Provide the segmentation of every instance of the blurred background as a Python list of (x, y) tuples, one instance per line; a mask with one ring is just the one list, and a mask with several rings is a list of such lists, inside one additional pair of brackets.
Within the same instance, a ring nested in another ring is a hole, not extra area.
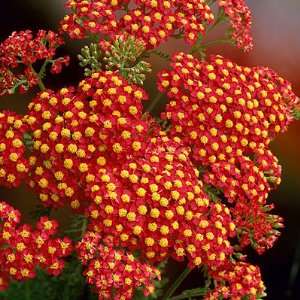
[[(275, 203), (277, 213), (285, 218), (285, 228), (279, 241), (274, 248), (261, 257), (250, 255), (253, 263), (258, 263), (261, 267), (267, 287), (268, 295), (267, 299), (300, 299), (300, 277), (298, 271), (300, 264), (300, 178), (299, 174), (300, 166), (300, 121), (290, 126), (289, 131), (277, 139), (272, 146), (272, 150), (278, 157), (283, 168), (283, 178), (282, 183), (278, 190), (270, 195), (270, 200)], [(300, 0), (248, 0), (247, 2), (252, 9), (253, 17), (253, 32), (255, 47), (251, 53), (247, 54), (230, 46), (224, 45), (209, 48), (209, 53), (218, 53), (228, 57), (243, 65), (263, 65), (271, 67), (288, 80), (292, 82), (295, 92), (300, 96), (300, 86), (299, 82), (300, 76)], [(41, 29), (57, 29), (58, 23), (64, 14), (64, 0), (11, 0), (1, 1), (0, 18), (0, 40), (5, 39), (12, 31), (28, 29), (34, 30)], [(82, 43), (71, 41), (61, 52), (71, 52), (73, 57), (72, 65), (59, 76), (46, 82), (51, 87), (60, 87), (66, 84), (76, 83), (82, 75), (77, 66), (76, 56)], [(0, 190), (0, 198), (5, 199), (22, 209), (28, 209), (28, 203), (36, 201), (35, 197), (24, 187), (16, 191)], [(7, 108), (13, 108), (20, 113), (24, 112), (31, 95), (2, 97), (0, 104), (0, 109)], [(147, 80), (145, 87), (151, 95), (155, 94), (154, 76), (156, 72), (162, 68), (163, 62), (158, 59), (152, 61), (154, 71), (151, 78)], [(198, 274), (196, 272), (184, 282), (182, 288), (190, 288), (197, 287)], [(162, 46), (171, 53), (186, 47), (176, 41)], [(210, 38), (214, 39), (223, 32), (216, 30)], [(178, 270), (174, 267), (174, 276)]]

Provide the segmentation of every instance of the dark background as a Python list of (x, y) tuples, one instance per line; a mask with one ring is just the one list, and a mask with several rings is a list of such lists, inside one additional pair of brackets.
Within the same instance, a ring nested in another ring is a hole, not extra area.
[[(287, 133), (279, 137), (272, 145), (272, 149), (279, 159), (283, 167), (283, 181), (278, 190), (270, 195), (270, 201), (276, 202), (276, 212), (284, 217), (286, 226), (279, 241), (274, 248), (262, 257), (250, 254), (252, 262), (260, 264), (267, 287), (268, 295), (267, 299), (300, 299), (300, 277), (297, 273), (297, 267), (300, 262), (300, 203), (299, 199), (300, 187), (300, 179), (298, 170), (300, 169), (300, 122), (292, 124)], [(248, 3), (253, 13), (253, 32), (255, 44), (255, 48), (250, 54), (245, 54), (241, 51), (228, 46), (222, 46), (210, 48), (210, 53), (218, 53), (233, 59), (239, 63), (250, 66), (261, 64), (273, 68), (284, 77), (292, 82), (296, 92), (300, 95), (300, 87), (299, 83), (300, 73), (300, 0), (249, 0)], [(2, 0), (0, 8), (0, 40), (5, 39), (13, 30), (36, 29), (50, 29), (55, 30), (59, 21), (64, 15), (63, 0)], [(75, 83), (82, 76), (77, 67), (75, 55), (80, 48), (79, 43), (71, 42), (62, 50), (63, 53), (71, 51), (73, 58), (72, 66), (54, 79), (48, 80), (48, 86), (62, 86), (66, 84)], [(0, 189), (0, 198), (7, 200), (23, 210), (30, 206), (27, 204), (37, 200), (24, 187), (18, 190), (11, 191)], [(2, 97), (0, 101), (0, 108), (12, 108), (19, 112), (24, 112), (26, 105), (30, 99), (31, 95)], [(195, 272), (183, 283), (183, 288), (192, 288), (197, 286), (199, 275)], [(171, 52), (186, 48), (183, 44), (176, 42), (170, 42), (162, 47)], [(151, 95), (155, 94), (154, 77), (148, 79), (145, 86)], [(162, 60), (153, 60), (154, 75), (162, 66)], [(291, 280), (292, 265), (294, 270), (295, 280)], [(216, 31), (210, 38), (214, 38), (222, 32)], [(178, 270), (174, 265), (174, 277)]]

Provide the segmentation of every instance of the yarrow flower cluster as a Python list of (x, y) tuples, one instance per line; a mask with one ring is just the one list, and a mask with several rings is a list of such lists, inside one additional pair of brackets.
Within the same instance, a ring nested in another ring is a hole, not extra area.
[(85, 110), (85, 105), (80, 98), (76, 97), (73, 89), (64, 88), (57, 93), (49, 90), (38, 95), (29, 105), (29, 110), (24, 119), (32, 132), (33, 151), (29, 160), (32, 170), (29, 180), (29, 185), (38, 193), (41, 200), (45, 205), (59, 206), (64, 204), (63, 200), (69, 200), (72, 207), (77, 207), (82, 194), (77, 179), (77, 174), (80, 174), (79, 168), (85, 168), (79, 165), (79, 161), (89, 153), (88, 146), (82, 139), (82, 134), (85, 130), (87, 114)]
[(143, 286), (145, 296), (150, 294), (154, 291), (153, 281), (156, 277), (160, 279), (160, 271), (144, 263), (142, 263), (131, 254), (127, 253), (122, 250), (116, 250), (112, 241), (109, 237), (102, 240), (99, 234), (92, 232), (87, 232), (79, 243), (77, 244), (76, 249), (78, 256), (86, 267), (84, 274), (87, 278), (87, 282), (95, 287), (99, 296), (99, 299), (112, 299), (121, 300), (130, 299), (133, 297), (135, 289)]
[[(160, 1), (132, 1), (121, 1), (117, 0), (109, 1), (103, 1), (69, 0), (65, 6), (73, 12), (65, 16), (61, 24), (62, 31), (67, 33), (72, 39), (82, 39), (91, 34), (106, 34), (113, 37), (122, 33), (126, 33), (134, 36), (144, 41), (147, 48), (152, 48), (157, 47), (163, 42), (172, 37), (183, 36), (188, 43), (194, 44), (200, 35), (204, 35), (206, 26), (214, 22), (215, 18), (212, 10), (205, 0), (198, 1), (192, 0), (187, 2), (175, 0), (159, 2)], [(248, 51), (253, 48), (253, 42), (251, 33), (252, 19), (251, 12), (244, 0), (218, 0), (217, 4), (224, 12), (225, 16), (229, 18), (232, 31), (232, 37), (236, 42), (238, 47)]]
[(282, 219), (277, 216), (268, 213), (274, 206), (266, 206), (266, 201), (271, 188), (262, 170), (257, 166), (248, 157), (240, 156), (235, 165), (225, 162), (218, 162), (212, 165), (212, 171), (204, 175), (205, 182), (218, 188), (223, 191), (226, 199), (230, 202), (236, 203), (234, 207), (231, 211), (233, 215), (234, 221), (238, 229), (240, 244), (243, 247), (248, 246), (250, 243), (260, 254), (267, 249), (272, 247), (280, 233), (275, 229), (282, 228)]
[(245, 298), (245, 297), (250, 300), (254, 300), (259, 298), (265, 296), (265, 287), (261, 277), (260, 271), (258, 267), (244, 262), (240, 262), (236, 263), (230, 263), (221, 271), (217, 272), (212, 276), (215, 278), (216, 288), (208, 294), (205, 299), (209, 300), (213, 300), (221, 298), (226, 299), (239, 300)]
[(191, 0), (187, 2), (182, 0), (156, 1), (135, 0), (133, 4), (128, 1), (122, 1), (116, 0), (108, 1), (101, 1), (71, 0), (67, 2), (67, 8), (71, 9), (72, 13), (66, 16), (62, 22), (61, 28), (70, 35), (71, 38), (82, 39), (91, 33), (96, 34), (100, 33), (112, 36), (119, 35), (123, 32), (136, 37), (144, 41), (147, 48), (157, 47), (162, 42), (175, 35), (182, 34), (187, 42), (191, 43), (195, 43), (199, 34), (204, 34), (206, 24), (211, 23), (214, 19), (213, 13), (204, 0), (197, 1)]
[(33, 168), (30, 177), (29, 185), (37, 191), (42, 201), (47, 205), (62, 206), (67, 198), (73, 208), (79, 208), (84, 197), (85, 187), (89, 182), (93, 182), (96, 174), (95, 166), (103, 167), (108, 160), (114, 161), (122, 159), (130, 152), (137, 153), (141, 150), (143, 141), (147, 132), (147, 123), (141, 118), (142, 112), (141, 100), (146, 98), (146, 94), (141, 88), (129, 84), (116, 73), (108, 71), (101, 73), (95, 73), (92, 77), (81, 82), (77, 90), (73, 88), (62, 88), (58, 94), (49, 90), (41, 93), (29, 105), (29, 112), (24, 118), (32, 132), (34, 149), (29, 160)]
[(26, 280), (34, 278), (36, 274), (36, 267), (38, 266), (54, 276), (58, 276), (61, 272), (64, 266), (63, 258), (69, 255), (72, 250), (71, 240), (67, 238), (53, 238), (57, 231), (58, 223), (45, 217), (41, 217), (34, 230), (29, 224), (20, 224), (20, 212), (1, 200), (0, 205), (0, 261), (1, 265), (0, 278), (0, 290), (5, 289), (8, 285), (10, 280)]
[(233, 32), (232, 35), (233, 38), (236, 42), (238, 47), (248, 51), (252, 50), (253, 46), (253, 39), (251, 34), (252, 18), (251, 10), (247, 5), (245, 0), (218, 0), (218, 4), (224, 11), (225, 15), (229, 18)]
[[(177, 53), (173, 58), (171, 71), (162, 71), (159, 76), (158, 86), (161, 91), (166, 92), (170, 100), (163, 117), (172, 122), (171, 135), (181, 136), (186, 144), (192, 147), (192, 158), (197, 165), (204, 167), (203, 179), (205, 183), (213, 186), (221, 190), (228, 202), (235, 203), (232, 213), (237, 227), (241, 233), (242, 245), (246, 247), (250, 242), (261, 253), (265, 247), (270, 248), (274, 241), (274, 229), (282, 227), (280, 219), (275, 223), (272, 215), (268, 215), (264, 207), (270, 189), (280, 183), (281, 169), (276, 158), (268, 148), (271, 140), (275, 138), (278, 133), (285, 131), (288, 125), (293, 120), (292, 109), (298, 101), (296, 96), (292, 93), (290, 84), (271, 71), (264, 68), (256, 68), (242, 67), (220, 56), (214, 56), (207, 62), (198, 60), (191, 55)], [(264, 221), (264, 226), (256, 226), (257, 220)]]
[[(48, 91), (41, 93), (29, 106), (29, 114), (24, 117), (33, 135), (33, 155), (29, 159), (33, 167), (29, 183), (39, 194), (42, 201), (47, 205), (54, 206), (65, 203), (65, 198), (69, 199), (73, 208), (79, 208), (83, 199), (90, 199), (94, 202), (86, 207), (94, 231), (115, 236), (115, 246), (121, 246), (140, 251), (148, 260), (161, 261), (172, 255), (181, 260), (186, 254), (191, 258), (191, 265), (200, 265), (202, 258), (219, 264), (231, 250), (228, 238), (234, 231), (234, 225), (231, 221), (228, 209), (219, 204), (211, 204), (202, 189), (202, 184), (197, 178), (197, 174), (188, 158), (188, 150), (182, 147), (179, 139), (171, 140), (162, 132), (160, 137), (146, 138), (150, 131), (149, 124), (142, 117), (142, 107), (141, 100), (146, 98), (145, 92), (134, 85), (130, 85), (116, 73), (110, 72), (94, 74), (79, 84), (79, 90), (77, 94), (69, 89), (62, 89), (58, 95)], [(226, 218), (217, 215), (224, 211)], [(219, 258), (217, 249), (222, 249)], [(206, 254), (202, 254), (204, 245)], [(139, 240), (144, 245), (142, 249)], [(199, 240), (195, 245), (194, 239)], [(115, 205), (111, 202), (117, 200)]]
[(40, 79), (39, 77), (45, 74), (37, 74), (32, 65), (39, 61), (46, 61), (47, 63), (51, 63), (51, 72), (54, 74), (60, 73), (63, 66), (69, 64), (69, 57), (62, 57), (55, 59), (56, 49), (63, 44), (63, 39), (53, 32), (49, 31), (39, 30), (35, 37), (30, 30), (13, 32), (12, 35), (0, 44), (0, 95), (11, 94), (16, 90), (23, 92), (34, 86), (38, 85)]
[(169, 140), (166, 136), (152, 138), (148, 146), (140, 157), (135, 157), (113, 168), (109, 164), (98, 171), (97, 179), (88, 188), (91, 194), (89, 198), (94, 199), (94, 203), (89, 207), (92, 229), (103, 234), (112, 235), (116, 246), (123, 246), (134, 251), (138, 250), (145, 259), (155, 262), (159, 262), (171, 256), (178, 260), (183, 260), (186, 255), (190, 262), (190, 266), (200, 265), (203, 261), (208, 264), (215, 265), (221, 264), (232, 251), (228, 238), (234, 234), (234, 225), (231, 221), (229, 209), (219, 203), (210, 203), (208, 197), (203, 191), (202, 184), (197, 178), (197, 174), (188, 158), (188, 152), (176, 141)]
[[(144, 291), (145, 296), (152, 294), (160, 277), (159, 264), (171, 259), (186, 263), (188, 270), (201, 266), (207, 279), (205, 299), (260, 299), (265, 296), (265, 287), (258, 267), (248, 263), (242, 252), (249, 244), (260, 254), (273, 246), (283, 226), (283, 218), (270, 213), (274, 206), (267, 201), (269, 193), (281, 183), (281, 166), (270, 148), (271, 141), (286, 129), (299, 113), (299, 100), (293, 92), (290, 83), (268, 68), (241, 66), (219, 55), (204, 60), (205, 44), (203, 40), (205, 34), (224, 20), (229, 20), (237, 46), (247, 51), (252, 48), (251, 28), (251, 13), (244, 0), (195, 1), (169, 0), (164, 1), (148, 0), (123, 1), (115, 0), (68, 0), (66, 5), (71, 11), (61, 23), (61, 31), (67, 33), (72, 39), (97, 38), (97, 42), (83, 48), (79, 56), (86, 78), (76, 85), (57, 90), (46, 88), (42, 80), (50, 64), (52, 73), (58, 73), (70, 60), (66, 57), (55, 58), (57, 48), (63, 44), (63, 38), (58, 34), (41, 30), (35, 35), (28, 31), (15, 32), (0, 45), (0, 95), (23, 92), (36, 85), (41, 89), (30, 102), (23, 116), (7, 110), (0, 113), (0, 186), (14, 188), (24, 183), (37, 194), (43, 206), (50, 210), (68, 206), (75, 219), (72, 229), (64, 231), (73, 238), (54, 238), (58, 233), (58, 223), (43, 214), (35, 226), (20, 223), (21, 213), (3, 201), (0, 202), (0, 289), (5, 290), (11, 280), (26, 280), (36, 277), (36, 266), (57, 277), (63, 271), (66, 257), (71, 262), (77, 255), (87, 282), (98, 295), (98, 299), (130, 300), (135, 296), (136, 289)], [(176, 53), (172, 56), (169, 69), (159, 72), (157, 84), (161, 94), (151, 103), (146, 113), (143, 106), (149, 97), (143, 85), (151, 66), (147, 59), (153, 53), (169, 61), (169, 55), (155, 49), (170, 38), (182, 38), (192, 46), (191, 54)], [(163, 94), (167, 94), (167, 104), (160, 116), (151, 116), (150, 112)], [(173, 286), (163, 296), (169, 300), (178, 286)], [(214, 17), (212, 6), (216, 2), (220, 12)], [(175, 285), (188, 273), (183, 273)]]
[(22, 120), (23, 116), (17, 115), (16, 113), (7, 111), (0, 112), (0, 185), (7, 187), (15, 187), (19, 186), (20, 182), (25, 179), (29, 170), (28, 162), (25, 156), (25, 151), (26, 149), (23, 140), (23, 136), (27, 128), (26, 127)]
[(273, 138), (281, 132), (284, 132), (293, 119), (292, 109), (297, 101), (296, 96), (291, 93), (291, 86), (276, 74), (258, 67), (252, 68), (240, 66), (220, 56), (213, 56), (208, 62), (200, 61), (191, 55), (180, 53), (174, 55), (171, 65), (173, 69), (169, 71), (163, 71), (159, 74), (158, 87), (162, 92), (166, 92), (171, 101), (168, 105), (164, 118), (172, 120), (174, 125), (172, 132), (178, 135), (183, 135), (188, 144), (193, 144), (193, 158), (198, 162), (204, 165), (208, 165), (217, 161), (228, 160), (234, 161), (235, 156), (251, 154), (257, 149), (265, 149)]

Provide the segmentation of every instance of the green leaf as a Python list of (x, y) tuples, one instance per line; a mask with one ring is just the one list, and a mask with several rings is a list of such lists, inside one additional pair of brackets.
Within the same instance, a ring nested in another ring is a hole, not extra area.
[(300, 120), (300, 109), (297, 109), (295, 108), (292, 113), (295, 120)]
[(204, 188), (205, 191), (211, 200), (214, 202), (218, 201), (221, 195), (222, 195), (222, 191), (210, 185), (205, 185)]

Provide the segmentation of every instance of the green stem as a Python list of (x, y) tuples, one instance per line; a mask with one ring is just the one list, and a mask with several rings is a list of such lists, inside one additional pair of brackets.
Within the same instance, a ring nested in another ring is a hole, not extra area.
[(30, 65), (30, 67), (32, 71), (36, 76), (38, 79), (38, 85), (41, 91), (44, 91), (46, 88), (40, 76), (34, 69), (32, 65)]
[(190, 52), (190, 54), (194, 54), (196, 52), (200, 49), (202, 48), (202, 46), (203, 36), (201, 35), (199, 35), (197, 40), (195, 44), (191, 47)]
[(215, 0), (211, 0), (210, 2), (209, 0), (207, 4), (209, 5), (209, 6), (215, 3), (217, 1)]
[(225, 44), (233, 44), (233, 41), (230, 39), (218, 39), (220, 40), (216, 40), (210, 41), (204, 44), (204, 47), (207, 47), (212, 45), (221, 43), (222, 45), (222, 43)]
[(192, 269), (191, 269), (187, 267), (180, 275), (172, 285), (167, 291), (162, 299), (163, 300), (170, 300), (173, 298), (170, 298), (182, 283), (187, 276), (191, 273)]
[(44, 84), (40, 78), (38, 81), (38, 85), (41, 91), (44, 91), (46, 88)]
[(216, 44), (225, 44), (234, 45), (234, 42), (230, 39), (218, 39), (220, 40), (215, 40), (207, 42), (203, 44), (201, 44), (197, 47), (195, 47), (191, 50), (191, 54), (193, 54), (197, 52), (200, 53), (201, 57), (201, 58), (205, 58), (206, 54), (206, 51), (208, 47)]
[(161, 51), (157, 50), (154, 50), (147, 52), (151, 55), (152, 54), (156, 55), (161, 58), (167, 61), (168, 63), (170, 60), (170, 55)]
[(41, 81), (43, 79), (45, 75), (47, 65), (52, 63), (52, 64), (56, 61), (52, 60), (46, 60), (43, 64), (38, 74), (38, 75)]
[(81, 232), (81, 239), (83, 237), (85, 233), (87, 228), (88, 222), (87, 218), (84, 218), (82, 223)]
[(31, 295), (30, 286), (30, 282), (28, 279), (25, 283), (25, 300), (31, 300)]
[(207, 33), (208, 33), (218, 26), (220, 24), (221, 24), (226, 21), (226, 17), (225, 16), (224, 11), (223, 9), (219, 9), (217, 16), (217, 18), (216, 18), (214, 23), (207, 29)]
[(297, 107), (295, 107), (292, 112), (293, 116), (295, 119), (296, 120), (300, 120), (300, 109)]
[(29, 83), (26, 81), (28, 80), (21, 79), (23, 80), (20, 80), (9, 90), (10, 94), (14, 94), (21, 85)]
[(180, 295), (171, 298), (168, 300), (174, 300), (191, 299), (193, 297), (200, 296), (204, 296), (206, 294), (207, 290), (205, 289), (198, 289), (200, 288), (193, 290), (189, 290), (185, 291)]
[(207, 33), (208, 33), (212, 31), (214, 29), (220, 24), (224, 23), (226, 21), (222, 18), (218, 18), (214, 24), (209, 27), (208, 26)]
[(158, 93), (154, 99), (147, 108), (147, 111), (151, 113), (162, 98), (163, 96), (163, 94), (162, 93)]

